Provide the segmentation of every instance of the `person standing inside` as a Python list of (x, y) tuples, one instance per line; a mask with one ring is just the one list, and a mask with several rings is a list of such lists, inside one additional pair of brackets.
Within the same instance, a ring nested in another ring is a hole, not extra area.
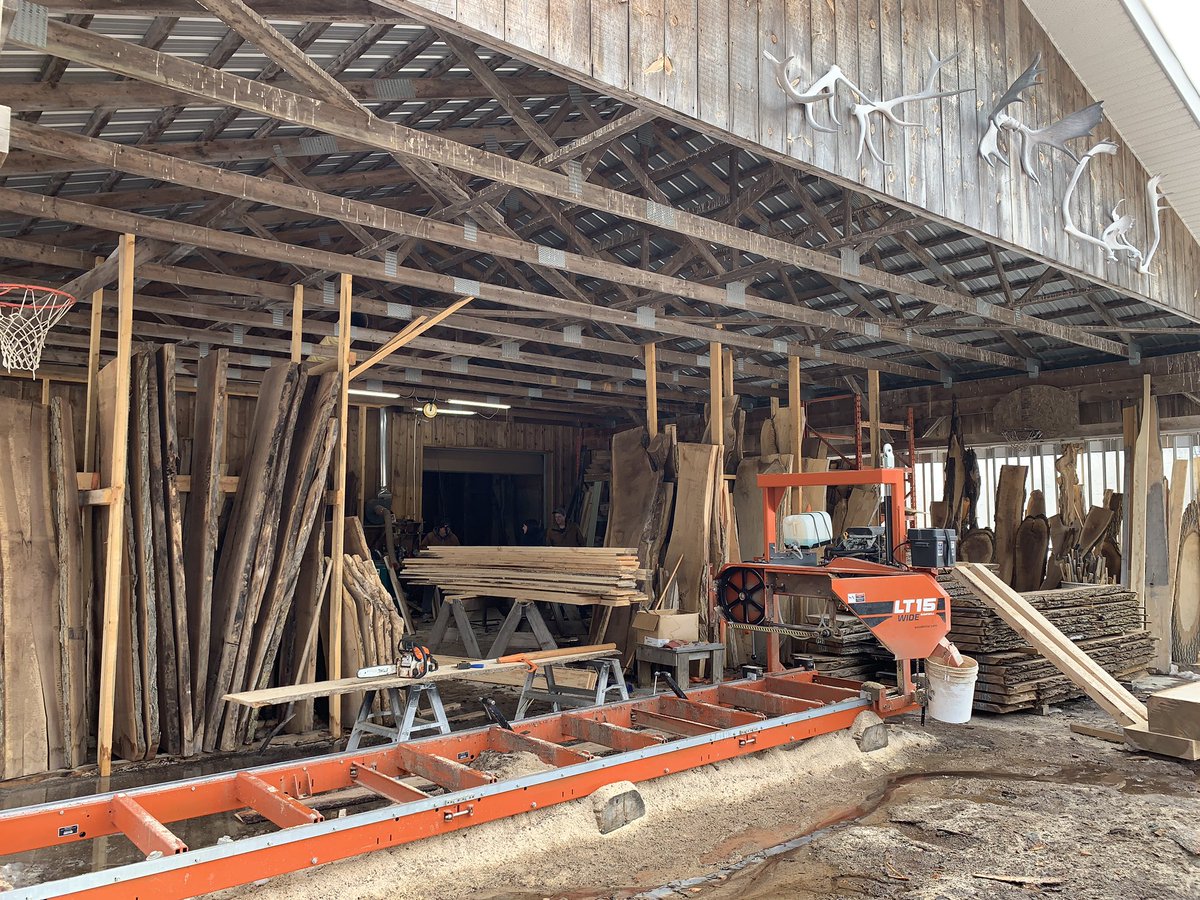
[(449, 522), (443, 520), (434, 531), (427, 533), (421, 544), (421, 549), (426, 549), (430, 547), (445, 546), (459, 546), (461, 542), (457, 536), (451, 529)]
[(569, 522), (566, 517), (566, 510), (560, 506), (553, 510), (553, 523), (546, 535), (546, 544), (555, 547), (581, 547), (585, 544), (582, 532), (574, 522)]

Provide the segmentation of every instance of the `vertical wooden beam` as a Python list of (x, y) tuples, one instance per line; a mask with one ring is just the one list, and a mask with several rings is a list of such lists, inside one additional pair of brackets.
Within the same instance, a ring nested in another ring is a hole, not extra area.
[[(793, 458), (792, 465), (792, 473), (799, 473), (803, 471), (801, 447), (805, 428), (805, 414), (801, 396), (801, 375), (800, 356), (788, 356), (788, 406), (789, 412), (788, 421), (789, 435)], [(799, 489), (791, 489), (790, 511), (795, 514), (803, 512), (803, 491)]]
[(119, 245), (118, 320), (113, 447), (109, 471), (105, 475), (110, 501), (108, 521), (100, 658), (100, 689), (97, 751), (99, 772), (102, 777), (110, 775), (114, 724), (117, 639), (119, 625), (121, 582), (123, 576), (126, 472), (128, 446), (135, 239), (132, 234), (122, 234)]
[(880, 374), (878, 370), (867, 370), (868, 402), (870, 467), (875, 468), (880, 467), (882, 456), (881, 412), (880, 391)]
[(368, 407), (360, 404), (357, 408), (357, 470), (358, 476), (357, 481), (358, 485), (357, 492), (357, 514), (360, 521), (365, 523), (366, 453), (367, 422), (366, 420)]
[(656, 437), (658, 433), (657, 380), (656, 346), (653, 342), (643, 345), (646, 379), (646, 417), (648, 434), (650, 438)]
[(726, 349), (723, 354), (722, 379), (724, 396), (727, 397), (734, 395), (733, 356), (733, 351), (730, 349)]
[[(88, 357), (87, 362), (87, 379), (85, 400), (84, 453), (83, 470), (92, 471), (96, 462), (96, 435), (98, 408), (96, 393), (96, 381), (99, 370), (102, 314), (104, 291), (102, 287), (92, 293), (91, 298)], [(104, 262), (104, 258), (96, 256), (95, 261), (97, 266)]]
[(41, 401), (43, 405), (49, 405), (51, 398), (51, 379), (47, 377), (42, 379), (42, 388)]
[[(341, 665), (342, 608), (347, 460), (347, 447), (349, 407), (348, 399), (350, 360), (350, 338), (353, 277), (342, 273), (340, 280), (338, 342), (338, 444), (334, 477), (334, 501), (332, 517), (331, 556), (331, 571), (329, 585), (329, 679), (342, 678)], [(330, 728), (334, 739), (341, 737), (341, 702), (335, 697), (330, 704)]]
[(710, 365), (710, 379), (709, 388), (711, 443), (720, 446), (723, 440), (723, 355), (721, 342), (713, 341), (710, 345), (709, 359)]
[(291, 342), (290, 347), (291, 359), (292, 363), (300, 363), (302, 359), (304, 294), (305, 289), (303, 284), (296, 284), (293, 290), (293, 301), (291, 323)]

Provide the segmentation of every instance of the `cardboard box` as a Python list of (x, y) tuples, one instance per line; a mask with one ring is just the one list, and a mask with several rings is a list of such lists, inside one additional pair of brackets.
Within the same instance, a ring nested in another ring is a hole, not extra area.
[(699, 640), (699, 613), (683, 613), (676, 611), (641, 611), (634, 614), (632, 624), (636, 644), (643, 644), (646, 637), (664, 640), (675, 640), (686, 642)]

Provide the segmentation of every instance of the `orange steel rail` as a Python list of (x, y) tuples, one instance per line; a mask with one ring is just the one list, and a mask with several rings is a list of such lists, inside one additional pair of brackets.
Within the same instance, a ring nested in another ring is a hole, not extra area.
[[(584, 797), (607, 784), (623, 780), (639, 782), (850, 727), (858, 713), (869, 707), (884, 716), (914, 709), (913, 695), (886, 696), (855, 681), (825, 677), (810, 671), (793, 671), (757, 680), (731, 682), (686, 692), (686, 698), (664, 695), (521, 721), (511, 731), (494, 725), (448, 735), (19, 809), (0, 813), (0, 853), (7, 854), (77, 843), (106, 835), (123, 835), (151, 859), (12, 891), (5, 900), (57, 897), (123, 900), (185, 898), (291, 872)], [(169, 823), (246, 809), (255, 809), (280, 830), (191, 850), (169, 830)], [(380, 808), (327, 821), (304, 802), (313, 796), (358, 785), (391, 802)], [(529, 751), (553, 767), (548, 771), (500, 782), (468, 765), (485, 751)], [(445, 791), (433, 795), (412, 785), (412, 775)], [(582, 749), (600, 745), (602, 756)]]

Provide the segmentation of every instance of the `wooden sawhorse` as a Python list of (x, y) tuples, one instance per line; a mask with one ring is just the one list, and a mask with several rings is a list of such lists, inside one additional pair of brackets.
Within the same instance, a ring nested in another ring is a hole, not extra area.
[[(497, 658), (504, 655), (523, 618), (527, 621), (540, 649), (545, 650), (559, 649), (535, 601), (529, 600), (513, 599), (511, 608), (505, 618), (485, 658)], [(441, 606), (429, 636), (429, 647), (435, 653), (445, 639), (452, 617), (469, 659), (485, 659), (479, 645), (479, 641), (463, 603), (480, 595), (450, 595), (442, 598)]]

